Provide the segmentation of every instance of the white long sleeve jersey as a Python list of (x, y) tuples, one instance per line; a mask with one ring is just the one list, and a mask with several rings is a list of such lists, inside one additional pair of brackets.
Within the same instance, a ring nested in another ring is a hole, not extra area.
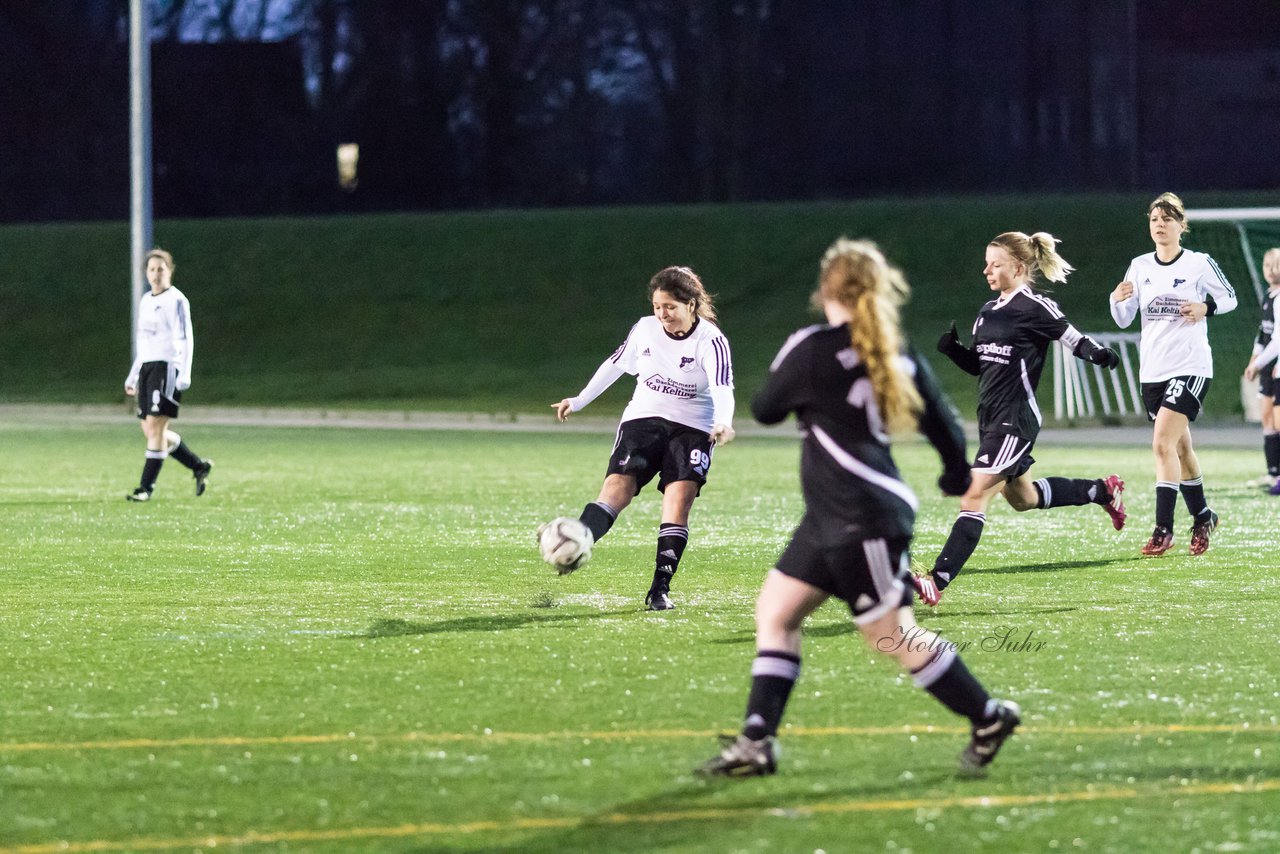
[(1125, 274), (1125, 280), (1134, 282), (1134, 294), (1125, 301), (1111, 301), (1111, 314), (1120, 327), (1128, 327), (1141, 311), (1140, 381), (1144, 383), (1162, 382), (1176, 376), (1187, 375), (1213, 377), (1213, 362), (1205, 320), (1193, 322), (1181, 317), (1181, 305), (1191, 302), (1204, 302), (1210, 296), (1216, 306), (1215, 314), (1224, 314), (1237, 306), (1236, 294), (1217, 264), (1208, 254), (1184, 249), (1172, 262), (1159, 262), (1154, 252), (1134, 258)]
[(580, 411), (625, 373), (638, 377), (635, 391), (622, 417), (623, 421), (649, 417), (657, 417), (707, 432), (716, 424), (731, 426), (734, 412), (733, 376), (729, 344), (721, 330), (712, 322), (699, 317), (687, 335), (677, 338), (668, 334), (656, 317), (650, 316), (638, 321), (618, 349), (603, 363), (579, 395), (570, 399), (571, 411)]
[(125, 386), (137, 386), (141, 364), (158, 361), (168, 362), (178, 370), (177, 389), (182, 390), (190, 386), (194, 343), (189, 301), (176, 287), (170, 286), (157, 295), (149, 291), (143, 295), (139, 304), (135, 333), (136, 357), (125, 382)]

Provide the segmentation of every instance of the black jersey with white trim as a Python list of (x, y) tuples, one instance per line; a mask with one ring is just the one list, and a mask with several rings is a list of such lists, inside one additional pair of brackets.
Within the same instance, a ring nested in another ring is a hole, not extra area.
[(1038, 435), (1042, 420), (1035, 394), (1050, 343), (1061, 338), (1071, 350), (1081, 338), (1052, 299), (1034, 292), (1024, 285), (1009, 294), (988, 302), (981, 308), (973, 328), (973, 348), (979, 359), (979, 394), (978, 417), (979, 430), (1005, 433), (1032, 440)]
[(1275, 326), (1275, 319), (1276, 299), (1280, 290), (1270, 289), (1263, 295), (1261, 306), (1261, 319), (1252, 354), (1256, 356), (1266, 349), (1276, 331)]
[[(753, 415), (764, 424), (778, 423), (793, 411), (805, 436), (801, 456), (801, 477), (808, 518), (816, 524), (825, 545), (837, 545), (874, 535), (878, 537), (911, 536), (918, 499), (903, 480), (891, 455), (889, 438), (883, 431), (871, 383), (863, 363), (851, 346), (848, 326), (817, 325), (793, 333), (775, 358), (768, 379), (752, 400)], [(926, 404), (919, 427), (939, 451), (947, 468), (967, 470), (964, 437), (953, 408), (940, 390), (927, 364), (910, 348), (900, 356)]]

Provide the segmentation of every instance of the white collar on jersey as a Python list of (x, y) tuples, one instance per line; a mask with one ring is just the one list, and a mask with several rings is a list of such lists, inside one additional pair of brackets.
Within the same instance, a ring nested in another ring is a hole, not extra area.
[(993, 307), (998, 309), (1009, 302), (1016, 295), (1021, 292), (1026, 292), (1029, 296), (1031, 292), (1030, 287), (1024, 283), (1006, 294), (1003, 294), (996, 299)]

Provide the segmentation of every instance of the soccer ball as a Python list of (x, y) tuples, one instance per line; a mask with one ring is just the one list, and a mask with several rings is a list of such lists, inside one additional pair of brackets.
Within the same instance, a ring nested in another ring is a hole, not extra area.
[(571, 573), (589, 560), (594, 539), (590, 530), (579, 520), (567, 517), (560, 517), (538, 527), (538, 542), (542, 558), (557, 569), (561, 575)]

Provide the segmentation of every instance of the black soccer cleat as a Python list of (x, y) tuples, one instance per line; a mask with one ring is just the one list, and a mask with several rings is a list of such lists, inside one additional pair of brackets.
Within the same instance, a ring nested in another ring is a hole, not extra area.
[(1020, 707), (1012, 701), (997, 700), (993, 715), (980, 724), (973, 725), (971, 740), (959, 757), (958, 773), (963, 776), (982, 776), (985, 768), (995, 757), (1005, 740), (1009, 738), (1020, 723)]
[(126, 495), (126, 500), (133, 502), (146, 502), (151, 500), (152, 492), (141, 487), (138, 487), (130, 493)]
[(194, 472), (195, 484), (195, 493), (197, 497), (203, 495), (206, 489), (206, 482), (214, 465), (212, 460), (206, 459), (201, 467)]
[(645, 600), (646, 609), (652, 611), (662, 611), (671, 610), (676, 607), (670, 598), (666, 589), (660, 589), (656, 588), (650, 590), (647, 594)]
[(730, 777), (768, 776), (776, 773), (775, 746), (775, 738), (768, 736), (758, 740), (749, 739), (744, 735), (720, 735), (724, 746), (720, 753), (697, 768), (694, 773), (699, 776), (706, 777), (724, 776)]

